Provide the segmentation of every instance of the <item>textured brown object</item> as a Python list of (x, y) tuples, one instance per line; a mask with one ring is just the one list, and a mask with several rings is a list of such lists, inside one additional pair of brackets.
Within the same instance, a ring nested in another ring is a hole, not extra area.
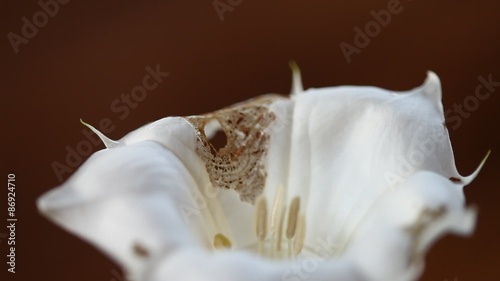
[[(214, 187), (236, 190), (240, 195), (241, 200), (253, 203), (256, 197), (262, 193), (267, 175), (264, 166), (270, 139), (270, 135), (266, 130), (275, 119), (275, 115), (268, 108), (269, 104), (281, 97), (275, 96), (265, 96), (244, 102), (235, 105), (215, 112), (204, 115), (185, 117), (197, 130), (198, 143), (197, 148), (198, 155), (205, 161), (208, 174)], [(227, 139), (226, 146), (216, 150), (204, 133), (205, 125), (213, 119), (217, 120)]]

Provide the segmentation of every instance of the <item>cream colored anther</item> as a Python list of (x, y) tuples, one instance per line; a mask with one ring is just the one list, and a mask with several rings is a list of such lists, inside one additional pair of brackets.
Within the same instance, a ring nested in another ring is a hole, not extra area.
[(286, 233), (286, 237), (290, 240), (294, 238), (297, 226), (298, 216), (300, 208), (300, 198), (298, 197), (294, 197), (290, 206), (289, 211), (287, 225)]
[(288, 240), (288, 255), (290, 259), (292, 257), (293, 249), (293, 245), (292, 240), (295, 236), (295, 235), (297, 228), (298, 215), (300, 210), (300, 198), (298, 197), (294, 197), (290, 206), (288, 216), (287, 226), (286, 233), (286, 237)]
[(267, 234), (267, 202), (265, 198), (266, 197), (261, 196), (257, 198), (255, 205), (256, 209), (255, 224), (256, 234), (258, 241), (258, 248), (259, 254), (262, 254), (263, 248), (263, 242), (266, 238)]

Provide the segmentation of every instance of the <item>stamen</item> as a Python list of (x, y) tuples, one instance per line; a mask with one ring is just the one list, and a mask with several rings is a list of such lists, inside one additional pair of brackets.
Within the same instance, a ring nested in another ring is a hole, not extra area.
[(256, 204), (256, 214), (255, 221), (256, 233), (258, 241), (258, 250), (259, 254), (262, 254), (263, 248), (263, 242), (266, 238), (267, 234), (267, 203), (265, 197), (261, 196), (259, 196), (256, 201), (255, 206)]
[[(280, 239), (276, 237), (278, 229), (279, 229), (281, 221), (281, 215), (280, 211), (284, 212), (281, 207), (283, 198), (283, 191), (284, 189), (282, 185), (280, 185), (277, 190), (275, 198), (273, 205), (272, 210), (270, 221), (270, 225), (271, 247), (271, 257), (274, 257), (276, 248), (276, 244), (277, 240), (281, 240)], [(280, 248), (280, 245), (278, 245), (278, 248)]]
[(284, 224), (286, 210), (285, 207), (282, 207), (281, 209), (279, 222), (277, 235), (276, 246), (277, 246), (276, 249), (278, 252), (281, 252), (281, 246), (283, 234)]
[[(252, 249), (257, 246), (258, 255), (267, 257), (272, 259), (277, 258), (293, 258), (302, 253), (305, 248), (306, 223), (305, 214), (300, 212), (301, 204), (301, 198), (297, 196), (292, 198), (288, 205), (285, 203), (284, 194), (285, 194), (283, 186), (278, 186), (269, 218), (267, 200), (262, 194), (255, 199), (255, 233), (257, 240), (256, 244), (251, 245)], [(221, 234), (224, 239), (219, 238), (221, 244), (226, 245), (223, 243), (226, 239), (230, 245), (230, 241)]]
[(276, 231), (277, 221), (279, 218), (278, 213), (281, 209), (282, 200), (283, 194), (283, 187), (284, 186), (280, 185), (277, 190), (276, 196), (273, 205), (270, 223), (270, 231), (272, 236)]
[(294, 197), (291, 204), (289, 209), (288, 220), (287, 224), (286, 237), (290, 240), (294, 238), (297, 225), (298, 214), (300, 209), (300, 198), (298, 197)]
[(227, 237), (220, 233), (219, 233), (217, 234), (216, 234), (213, 240), (214, 247), (217, 249), (229, 249), (232, 247), (232, 243), (231, 242)]
[(305, 233), (306, 229), (305, 220), (305, 216), (303, 214), (299, 215), (296, 231), (296, 237), (294, 243), (294, 256), (297, 256), (302, 250), (304, 245), (305, 239)]
[(295, 234), (297, 227), (298, 214), (300, 209), (300, 198), (298, 197), (294, 197), (290, 206), (288, 217), (287, 225), (286, 236), (288, 240), (288, 255), (291, 259), (292, 256), (293, 250), (293, 245), (292, 240), (295, 236)]

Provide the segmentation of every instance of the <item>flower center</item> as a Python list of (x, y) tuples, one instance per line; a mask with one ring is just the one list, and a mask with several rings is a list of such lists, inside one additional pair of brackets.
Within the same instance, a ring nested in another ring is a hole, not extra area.
[[(304, 249), (304, 245), (306, 230), (305, 216), (301, 211), (301, 201), (299, 196), (293, 198), (287, 208), (283, 203), (283, 187), (278, 187), (275, 198), (270, 211), (269, 211), (267, 198), (261, 195), (255, 200), (254, 227), (257, 243), (247, 247), (247, 249), (257, 252), (259, 256), (268, 258), (289, 259), (293, 258), (301, 254)], [(224, 235), (219, 233), (214, 236), (213, 241), (214, 248), (219, 249), (228, 249), (232, 247), (232, 242)]]

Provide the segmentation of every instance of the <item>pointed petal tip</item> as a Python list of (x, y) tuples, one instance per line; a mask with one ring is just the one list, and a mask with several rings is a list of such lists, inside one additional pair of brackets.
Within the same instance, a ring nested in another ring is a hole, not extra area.
[(440, 79), (436, 73), (433, 71), (429, 70), (426, 72), (427, 76), (425, 80), (424, 84), (435, 84), (439, 85), (441, 84)]
[(303, 90), (302, 79), (300, 69), (296, 61), (292, 60), (289, 62), (289, 66), (292, 72), (292, 86), (291, 95), (294, 96), (303, 93), (304, 89)]
[(482, 169), (490, 155), (492, 151), (491, 149), (490, 149), (485, 156), (479, 165), (474, 172), (470, 175), (466, 177), (462, 177), (462, 180), (465, 186), (469, 184), (474, 180)]
[(300, 70), (299, 69), (297, 62), (294, 60), (290, 60), (289, 62), (289, 66), (292, 71), (296, 70)]
[(436, 73), (432, 71), (427, 71), (427, 76), (424, 82), (421, 87), (423, 93), (428, 96), (432, 98), (435, 102), (440, 103), (441, 103), (441, 94), (442, 96), (441, 88), (441, 84), (440, 79)]
[(71, 197), (65, 196), (65, 193), (67, 193), (67, 190), (59, 188), (56, 188), (45, 193), (36, 199), (36, 205), (39, 212), (45, 216), (48, 216), (56, 210), (68, 205), (67, 203)]
[(85, 126), (88, 128), (98, 136), (106, 147), (107, 148), (113, 148), (117, 146), (118, 146), (119, 142), (113, 140), (109, 138), (102, 133), (94, 127), (91, 125), (85, 122), (80, 118), (80, 122)]
[(41, 214), (45, 214), (47, 209), (47, 205), (43, 195), (36, 199), (36, 205), (38, 210)]

